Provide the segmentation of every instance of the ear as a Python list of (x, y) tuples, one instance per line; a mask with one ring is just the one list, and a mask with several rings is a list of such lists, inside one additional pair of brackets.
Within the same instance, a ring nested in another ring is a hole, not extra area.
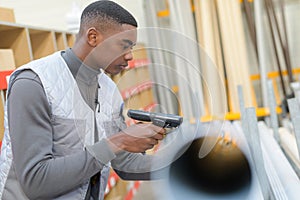
[(102, 36), (100, 32), (98, 31), (97, 30), (95, 27), (92, 27), (88, 29), (86, 33), (87, 33), (87, 43), (92, 47), (96, 47), (102, 39)]

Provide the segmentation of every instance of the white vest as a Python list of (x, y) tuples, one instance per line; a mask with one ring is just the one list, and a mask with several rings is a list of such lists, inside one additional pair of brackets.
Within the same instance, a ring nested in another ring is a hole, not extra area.
[[(122, 98), (114, 82), (107, 76), (103, 72), (98, 75), (98, 82), (100, 86), (98, 93), (98, 100), (100, 107), (100, 112), (94, 112), (85, 102), (81, 95), (75, 79), (74, 78), (64, 60), (61, 56), (59, 51), (42, 59), (40, 59), (29, 63), (17, 69), (11, 76), (10, 81), (13, 81), (20, 70), (25, 69), (31, 69), (39, 76), (46, 94), (53, 116), (68, 119), (74, 120), (74, 123), (85, 122), (78, 125), (83, 127), (85, 131), (73, 131), (79, 135), (80, 141), (76, 146), (77, 150), (80, 151), (84, 150), (85, 146), (94, 144), (94, 121), (96, 116), (98, 135), (99, 139), (106, 137), (119, 131), (122, 119), (120, 114), (123, 104)], [(0, 198), (1, 198), (10, 167), (13, 161), (13, 157), (11, 149), (11, 144), (8, 131), (7, 110), (7, 104), (5, 107), (5, 133), (2, 146), (0, 161)], [(74, 191), (62, 196), (56, 199), (67, 199), (71, 200), (84, 199), (89, 183), (87, 182), (86, 184)], [(105, 166), (101, 172), (101, 178), (99, 199), (103, 199), (109, 173), (110, 165)], [(56, 152), (57, 156), (63, 156), (68, 154), (68, 149), (62, 149), (58, 142), (57, 146), (54, 142), (54, 152)], [(10, 85), (9, 83), (8, 89), (9, 91)]]

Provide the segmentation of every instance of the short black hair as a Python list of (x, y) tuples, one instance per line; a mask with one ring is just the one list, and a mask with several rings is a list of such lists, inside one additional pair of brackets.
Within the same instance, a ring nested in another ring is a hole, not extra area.
[(105, 31), (111, 27), (115, 24), (126, 24), (138, 27), (137, 21), (135, 19), (132, 14), (128, 12), (128, 11), (118, 4), (114, 2), (107, 0), (101, 0), (92, 3), (87, 6), (83, 11), (81, 17), (80, 30), (85, 27), (88, 26), (94, 26), (98, 27), (101, 31)]

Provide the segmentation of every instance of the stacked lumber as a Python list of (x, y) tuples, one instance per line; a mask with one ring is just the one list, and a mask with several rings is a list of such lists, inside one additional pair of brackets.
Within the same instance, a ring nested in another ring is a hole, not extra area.
[(245, 107), (256, 106), (256, 101), (252, 93), (250, 77), (246, 43), (245, 38), (245, 33), (242, 20), (242, 12), (240, 3), (236, 0), (225, 1), (221, 0), (216, 0), (217, 4), (218, 17), (219, 21), (222, 38), (222, 43), (225, 66), (228, 86), (228, 96), (230, 99), (229, 107), (231, 112), (239, 112), (239, 108), (237, 88), (240, 84), (243, 88), (245, 100)]
[(218, 118), (223, 118), (225, 113), (228, 111), (227, 105), (226, 88), (224, 72), (224, 66), (222, 57), (222, 53), (220, 35), (220, 30), (219, 28), (215, 1), (199, 0), (201, 1), (195, 0), (194, 2), (195, 10), (196, 26), (198, 35), (198, 39), (200, 47), (201, 66), (204, 79), (203, 87), (204, 91), (205, 115), (209, 115)]

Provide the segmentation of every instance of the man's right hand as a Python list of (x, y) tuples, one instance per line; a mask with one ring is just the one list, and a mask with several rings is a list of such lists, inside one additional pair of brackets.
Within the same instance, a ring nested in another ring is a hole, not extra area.
[(149, 149), (153, 148), (154, 145), (158, 144), (159, 141), (163, 139), (167, 131), (163, 128), (156, 126), (152, 124), (146, 124), (140, 123), (128, 127), (117, 134), (114, 135), (109, 138), (108, 139), (110, 145), (113, 151), (116, 153), (119, 151), (124, 150), (129, 152), (138, 153), (144, 152)]

